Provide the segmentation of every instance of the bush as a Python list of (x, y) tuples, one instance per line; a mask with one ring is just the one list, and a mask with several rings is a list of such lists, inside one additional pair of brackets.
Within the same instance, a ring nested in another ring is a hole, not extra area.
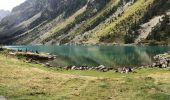
[(150, 47), (151, 46), (158, 45), (158, 42), (156, 40), (152, 40), (150, 41), (149, 42)]

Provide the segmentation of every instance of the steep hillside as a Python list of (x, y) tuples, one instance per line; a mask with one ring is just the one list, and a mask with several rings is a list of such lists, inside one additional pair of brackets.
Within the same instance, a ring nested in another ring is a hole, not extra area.
[(9, 15), (10, 11), (0, 10), (0, 21), (5, 17), (8, 15)]
[[(165, 20), (169, 20), (168, 13), (170, 9), (170, 0), (40, 0), (27, 0), (26, 2), (17, 7), (13, 9), (12, 13), (8, 17), (4, 18), (0, 24), (0, 35), (2, 43), (15, 44), (54, 44), (77, 43), (77, 44), (84, 43), (94, 44), (99, 43), (139, 43), (150, 42), (151, 40), (160, 41), (160, 39), (155, 38), (156, 30), (161, 36), (162, 41), (164, 41), (163, 37), (169, 37), (169, 23)], [(162, 34), (162, 30), (167, 31)], [(167, 26), (162, 28), (157, 28), (163, 26)]]
[[(11, 14), (2, 20), (0, 24), (0, 30), (1, 36), (0, 36), (3, 41), (1, 42), (10, 43), (7, 41), (12, 39), (13, 37), (21, 35), (21, 34), (30, 30), (43, 23), (48, 22), (53, 19), (57, 16), (62, 16), (62, 19), (65, 19), (86, 4), (86, 1), (84, 0), (83, 1), (79, 0), (27, 0), (27, 1), (17, 7), (13, 9)], [(15, 41), (14, 39), (13, 41)]]

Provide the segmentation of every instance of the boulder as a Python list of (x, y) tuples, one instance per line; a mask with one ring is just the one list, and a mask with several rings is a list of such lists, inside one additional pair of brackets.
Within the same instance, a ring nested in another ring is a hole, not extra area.
[(51, 63), (45, 63), (45, 66), (52, 67), (50, 64)]
[(102, 71), (106, 70), (106, 67), (103, 65), (101, 65), (97, 67), (97, 70)]
[(161, 68), (167, 68), (168, 66), (166, 64), (162, 64)]
[(152, 67), (157, 67), (157, 65), (158, 64), (154, 63), (153, 62)]
[(72, 66), (71, 70), (75, 70), (76, 68), (76, 66)]
[(124, 73), (128, 74), (127, 73), (133, 72), (133, 69), (130, 67), (125, 67), (121, 68), (119, 68), (115, 71), (117, 72)]
[(69, 70), (73, 69), (72, 68), (72, 66), (67, 66), (65, 67), (64, 68), (64, 69)]

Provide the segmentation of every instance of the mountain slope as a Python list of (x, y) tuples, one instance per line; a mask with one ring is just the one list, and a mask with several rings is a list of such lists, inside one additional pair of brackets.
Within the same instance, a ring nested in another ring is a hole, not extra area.
[(9, 15), (10, 11), (0, 10), (0, 21), (5, 17), (8, 15)]
[(7, 42), (7, 39), (10, 39), (23, 33), (28, 31), (33, 28), (45, 22), (45, 21), (49, 22), (49, 21), (57, 16), (62, 15), (63, 19), (67, 18), (68, 16), (72, 14), (82, 6), (86, 4), (86, 1), (84, 0), (83, 1), (79, 0), (27, 0), (27, 1), (17, 7), (13, 9), (11, 14), (7, 17), (2, 20), (0, 24), (0, 30), (2, 42)]
[[(154, 39), (155, 34), (154, 29), (163, 25), (163, 22), (168, 19), (163, 18), (162, 20), (158, 20), (154, 25), (150, 25), (149, 31), (139, 31), (144, 28), (141, 26), (148, 24), (153, 19), (158, 16), (170, 16), (166, 13), (168, 13), (170, 9), (170, 0), (40, 0), (28, 0), (13, 10), (9, 17), (4, 18), (0, 24), (0, 34), (1, 42), (7, 44), (55, 44), (76, 43), (80, 44), (81, 43), (87, 43), (91, 44), (102, 43), (141, 43), (152, 40), (161, 41), (158, 39)], [(164, 26), (168, 27), (162, 30), (169, 30), (169, 25), (167, 21)], [(170, 35), (160, 34), (165, 37)], [(166, 31), (166, 34), (170, 34), (168, 32)], [(160, 33), (159, 31), (157, 30), (158, 33)], [(144, 39), (140, 38), (144, 37)]]

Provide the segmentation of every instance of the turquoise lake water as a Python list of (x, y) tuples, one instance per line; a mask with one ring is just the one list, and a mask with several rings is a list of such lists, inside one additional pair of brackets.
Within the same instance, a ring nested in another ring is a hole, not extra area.
[(154, 55), (164, 53), (170, 51), (170, 46), (107, 46), (103, 45), (97, 46), (91, 46), (73, 45), (28, 45), (24, 46), (5, 46), (8, 48), (16, 49), (16, 50), (20, 49), (25, 50), (29, 50), (42, 52), (46, 52), (52, 54), (57, 55), (57, 59), (54, 60), (49, 62), (54, 66), (66, 66), (70, 65), (83, 66), (95, 66), (104, 65), (110, 67), (122, 67), (127, 66), (131, 67), (131, 66), (135, 67), (143, 65), (147, 65), (152, 64)]

